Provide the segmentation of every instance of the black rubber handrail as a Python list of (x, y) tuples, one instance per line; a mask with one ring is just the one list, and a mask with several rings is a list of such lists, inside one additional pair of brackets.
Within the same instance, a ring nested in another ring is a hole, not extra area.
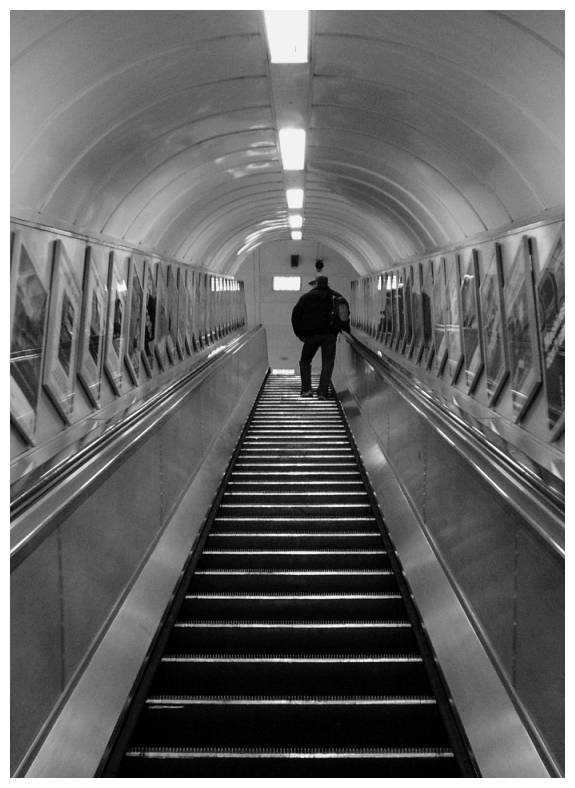
[(174, 394), (191, 383), (211, 366), (219, 362), (251, 337), (261, 326), (256, 326), (233, 339), (215, 356), (206, 358), (182, 376), (173, 381), (168, 387), (155, 393), (133, 412), (109, 427), (89, 444), (71, 456), (64, 459), (59, 463), (47, 469), (35, 482), (11, 497), (10, 507), (11, 521), (25, 512), (28, 508), (72, 473), (94, 458), (129, 429), (131, 429), (156, 409), (160, 409)]

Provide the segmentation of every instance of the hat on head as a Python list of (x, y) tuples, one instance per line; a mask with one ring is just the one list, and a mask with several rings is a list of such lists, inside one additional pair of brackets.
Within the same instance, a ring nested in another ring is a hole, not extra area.
[(309, 282), (310, 285), (325, 286), (329, 285), (328, 284), (328, 277), (326, 276), (322, 275), (318, 276), (313, 280)]

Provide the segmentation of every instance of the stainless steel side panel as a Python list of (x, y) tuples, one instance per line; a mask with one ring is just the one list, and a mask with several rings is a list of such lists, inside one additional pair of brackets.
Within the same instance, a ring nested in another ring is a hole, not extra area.
[[(16, 776), (37, 777), (93, 777), (170, 598), (180, 573), (219, 486), (234, 447), (267, 370), (265, 334), (262, 330), (240, 351), (218, 366), (123, 463), (14, 570), (14, 652), (22, 662), (35, 654), (36, 663), (12, 664), (15, 686), (22, 686), (14, 707), (18, 737), (13, 743), (14, 769), (22, 761), (26, 747), (33, 747)], [(43, 723), (47, 727), (40, 745), (32, 744)], [(59, 696), (64, 706), (56, 707)]]
[[(527, 695), (520, 696), (535, 666), (534, 645), (518, 654), (516, 609), (523, 609), (522, 631), (527, 633), (525, 617), (529, 606), (532, 616), (531, 633), (539, 645), (556, 629), (561, 610), (560, 589), (551, 588), (546, 623), (540, 599), (515, 585), (519, 560), (526, 571), (525, 559), (517, 553), (517, 522), (481, 483), (474, 484), (462, 465), (399, 397), (393, 397), (391, 384), (373, 373), (373, 368), (363, 359), (347, 357), (344, 349), (334, 376), (335, 385), (427, 631), (483, 777), (547, 777), (551, 776), (497, 671), (505, 670), (524, 704)], [(539, 678), (535, 708), (528, 710), (537, 727), (537, 707), (544, 713), (557, 698), (549, 694), (549, 686), (557, 686), (559, 666), (551, 665), (552, 674)], [(553, 745), (554, 726), (547, 721), (547, 742)], [(543, 578), (537, 586), (550, 585), (550, 574), (542, 567)], [(489, 656), (477, 629), (493, 646)], [(557, 656), (551, 657), (551, 664), (562, 657), (561, 644)], [(516, 670), (522, 664), (521, 687)], [(496, 670), (492, 657), (500, 662)]]

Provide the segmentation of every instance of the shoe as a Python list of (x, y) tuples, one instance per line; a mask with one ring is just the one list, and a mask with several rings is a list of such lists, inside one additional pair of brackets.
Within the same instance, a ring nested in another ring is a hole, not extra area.
[(309, 391), (301, 391), (301, 392), (300, 396), (303, 397), (309, 398), (313, 397), (313, 391), (311, 390), (307, 390)]
[(318, 400), (327, 401), (327, 396), (322, 395), (318, 395)]

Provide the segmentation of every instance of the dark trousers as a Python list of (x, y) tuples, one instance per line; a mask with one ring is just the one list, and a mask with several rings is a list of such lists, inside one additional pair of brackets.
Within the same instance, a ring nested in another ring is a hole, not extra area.
[(304, 341), (300, 362), (301, 386), (303, 391), (311, 390), (311, 365), (313, 358), (320, 347), (322, 352), (322, 366), (317, 394), (327, 397), (328, 389), (330, 383), (335, 361), (336, 351), (337, 336), (331, 333), (312, 336)]

